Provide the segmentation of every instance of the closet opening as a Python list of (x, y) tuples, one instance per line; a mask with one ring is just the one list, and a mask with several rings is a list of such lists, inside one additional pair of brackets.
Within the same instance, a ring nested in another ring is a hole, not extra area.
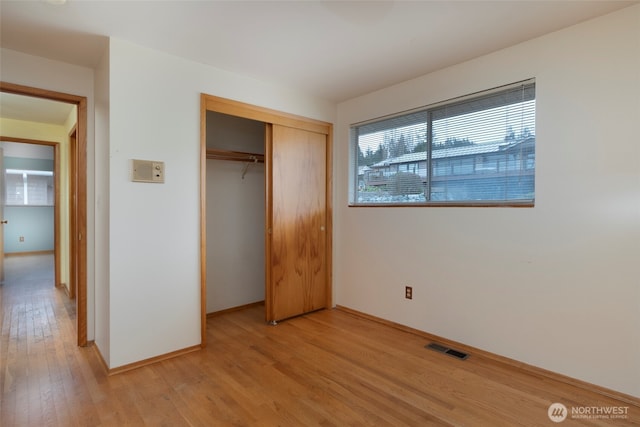
[(264, 320), (271, 324), (332, 306), (331, 275), (332, 220), (331, 215), (331, 146), (332, 124), (205, 94), (201, 94), (201, 316), (201, 346), (207, 346), (207, 318), (215, 314), (258, 305), (264, 302)]
[(206, 312), (207, 318), (226, 312), (264, 304), (265, 294), (265, 166), (264, 160), (266, 126), (264, 122), (206, 110)]

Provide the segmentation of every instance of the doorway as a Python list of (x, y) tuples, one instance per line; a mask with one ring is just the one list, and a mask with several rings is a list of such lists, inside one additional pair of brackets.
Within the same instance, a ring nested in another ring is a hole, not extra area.
[(265, 124), (254, 120), (208, 111), (206, 115), (207, 125), (206, 211), (207, 221), (207, 317), (264, 303), (265, 263), (265, 245), (264, 238), (265, 216), (265, 170), (264, 166)]
[(64, 270), (63, 259), (67, 259), (68, 255), (61, 245), (61, 219), (60, 152), (59, 143), (51, 141), (33, 140), (9, 137), (2, 137), (2, 162), (0, 184), (3, 193), (2, 210), (2, 242), (0, 254), (0, 265), (3, 267), (5, 257), (45, 254), (53, 255), (52, 281), (56, 287), (66, 286), (61, 279)]
[[(255, 239), (255, 243), (264, 241), (264, 284), (265, 320), (273, 324), (285, 319), (332, 306), (331, 280), (332, 226), (331, 210), (331, 146), (332, 124), (205, 94), (201, 97), (201, 321), (202, 346), (206, 345), (207, 277), (207, 134), (207, 115), (213, 112), (256, 123), (261, 127), (264, 167), (264, 225), (261, 229), (263, 239)], [(250, 166), (252, 161), (259, 162), (261, 153), (253, 150), (232, 154), (249, 156), (237, 158)]]
[(0, 92), (34, 98), (41, 98), (75, 105), (77, 114), (75, 132), (75, 168), (73, 180), (75, 184), (74, 193), (69, 196), (74, 201), (73, 226), (74, 234), (69, 233), (69, 242), (73, 241), (73, 249), (69, 254), (69, 259), (73, 261), (74, 273), (70, 272), (70, 276), (77, 277), (74, 288), (76, 304), (77, 324), (76, 333), (77, 345), (82, 346), (88, 345), (87, 332), (87, 246), (86, 242), (87, 216), (86, 156), (87, 144), (87, 98), (79, 96), (19, 85), (4, 82), (0, 82)]

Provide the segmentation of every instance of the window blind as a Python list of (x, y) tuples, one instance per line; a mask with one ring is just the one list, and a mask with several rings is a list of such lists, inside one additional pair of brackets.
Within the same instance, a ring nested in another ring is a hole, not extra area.
[(465, 205), (490, 204), (534, 204), (535, 148), (535, 81), (529, 80), (406, 113), (352, 126), (352, 141), (354, 152), (352, 165), (356, 186), (352, 192), (351, 205), (440, 204)]

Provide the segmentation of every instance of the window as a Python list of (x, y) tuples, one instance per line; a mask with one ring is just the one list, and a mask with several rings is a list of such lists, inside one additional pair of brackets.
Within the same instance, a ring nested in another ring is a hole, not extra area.
[(22, 206), (27, 205), (34, 206), (53, 206), (54, 200), (53, 172), (48, 171), (24, 170), (6, 169), (6, 205), (15, 206)]
[(421, 205), (482, 206), (517, 205), (532, 206), (535, 199), (535, 81), (528, 80), (413, 111), (354, 125), (351, 129), (352, 169), (355, 184), (350, 194), (350, 206), (401, 205)]

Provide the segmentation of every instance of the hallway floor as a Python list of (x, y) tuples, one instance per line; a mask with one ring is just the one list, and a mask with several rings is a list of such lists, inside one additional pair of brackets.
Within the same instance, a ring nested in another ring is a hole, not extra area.
[(43, 425), (57, 418), (51, 414), (52, 408), (65, 410), (58, 405), (59, 399), (74, 388), (74, 370), (79, 367), (80, 359), (76, 345), (61, 337), (73, 337), (75, 333), (75, 301), (69, 300), (63, 290), (54, 287), (54, 256), (48, 255), (13, 256), (5, 258), (5, 281), (0, 287), (0, 307), (2, 311), (0, 318), (0, 381), (2, 401), (0, 408), (0, 425)]

